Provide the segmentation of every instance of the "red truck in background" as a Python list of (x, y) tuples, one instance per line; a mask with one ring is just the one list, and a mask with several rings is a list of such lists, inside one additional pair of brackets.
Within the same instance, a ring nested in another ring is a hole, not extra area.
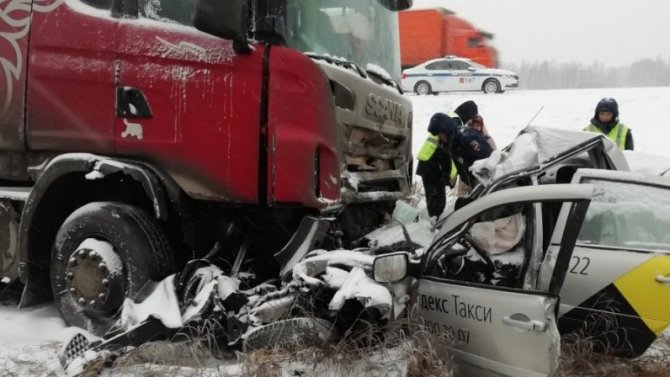
[(498, 68), (498, 62), (497, 50), (486, 43), (493, 38), (493, 34), (479, 30), (466, 20), (456, 16), (454, 12), (441, 8), (408, 10), (399, 13), (401, 60), (402, 70), (422, 63), (428, 60), (453, 55), (468, 58), (489, 68)]
[(275, 276), (280, 267), (273, 257), (291, 238), (307, 216), (332, 218), (328, 239), (335, 244), (349, 244), (386, 220), (395, 200), (408, 194), (411, 181), (411, 103), (401, 94), (397, 11), (411, 7), (411, 0), (122, 0), (0, 0), (0, 251), (0, 276), (4, 282), (20, 280), (23, 285), (22, 306), (53, 299), (66, 322), (102, 335), (115, 321), (125, 297), (133, 297), (147, 281), (161, 279), (195, 258), (217, 255), (232, 274), (243, 270), (255, 273), (259, 279)]

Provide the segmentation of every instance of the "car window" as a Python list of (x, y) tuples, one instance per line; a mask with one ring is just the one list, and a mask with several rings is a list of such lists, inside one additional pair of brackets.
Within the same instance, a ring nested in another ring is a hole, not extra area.
[(139, 14), (144, 17), (163, 22), (170, 23), (175, 23), (189, 26), (193, 25), (191, 20), (194, 0), (139, 0)]
[(469, 64), (461, 61), (455, 61), (451, 64), (455, 67), (452, 69), (463, 70), (467, 70), (470, 66)]
[(444, 61), (436, 61), (438, 62), (434, 62), (426, 66), (426, 69), (433, 70), (443, 70), (448, 69), (448, 63)]
[(527, 267), (528, 255), (531, 248), (533, 229), (528, 226), (534, 215), (532, 203), (501, 206), (487, 210), (472, 220), (453, 242), (444, 245), (442, 250), (437, 251), (436, 257), (426, 268), (425, 275), (438, 278), (454, 280), (466, 283), (472, 283), (513, 288), (520, 288), (523, 283), (523, 278)]
[(84, 4), (100, 9), (111, 9), (112, 1), (113, 0), (81, 0)]
[(669, 189), (635, 183), (629, 183), (592, 179), (585, 179), (584, 181), (595, 185), (596, 194), (589, 208), (577, 242), (583, 245), (595, 245), (645, 250), (670, 250), (670, 194)]

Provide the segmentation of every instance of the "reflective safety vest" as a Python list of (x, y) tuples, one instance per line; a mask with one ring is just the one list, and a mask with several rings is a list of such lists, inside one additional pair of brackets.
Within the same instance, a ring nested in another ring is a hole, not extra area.
[(451, 118), (456, 119), (457, 119), (460, 124), (460, 126), (464, 126), (464, 122), (463, 121), (458, 114), (454, 111), (451, 111), (446, 114)]
[[(625, 150), (625, 144), (627, 135), (629, 131), (628, 127), (621, 123), (619, 123), (615, 126), (614, 126), (606, 136), (616, 144), (621, 150)], [(603, 130), (592, 124), (590, 124), (583, 129), (586, 131), (604, 134)]]
[(456, 178), (458, 174), (457, 168), (452, 158), (451, 164), (450, 177), (450, 181), (452, 184), (452, 186), (455, 182)]
[(422, 146), (418, 154), (417, 158), (421, 161), (428, 161), (433, 155), (437, 148), (439, 144), (439, 139), (437, 135), (428, 134), (430, 135), (428, 137)]

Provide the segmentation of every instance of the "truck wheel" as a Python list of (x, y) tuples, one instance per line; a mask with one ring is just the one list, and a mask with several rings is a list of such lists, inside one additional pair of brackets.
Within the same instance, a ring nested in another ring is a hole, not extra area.
[(482, 87), (482, 91), (487, 94), (492, 93), (497, 93), (501, 92), (501, 87), (499, 82), (495, 79), (488, 79), (483, 83)]
[(63, 318), (68, 325), (81, 327), (97, 335), (105, 334), (119, 317), (123, 302), (126, 297), (134, 297), (149, 280), (157, 281), (174, 272), (174, 264), (169, 244), (165, 235), (155, 220), (142, 210), (132, 206), (116, 202), (95, 202), (80, 207), (67, 218), (57, 233), (52, 253), (51, 283), (56, 305)]
[(416, 84), (414, 89), (416, 94), (419, 95), (427, 95), (432, 93), (432, 88), (430, 84), (425, 81), (421, 81)]

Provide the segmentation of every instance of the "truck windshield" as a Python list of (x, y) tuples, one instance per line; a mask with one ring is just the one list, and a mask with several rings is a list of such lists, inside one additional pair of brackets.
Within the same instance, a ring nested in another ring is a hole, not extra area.
[(384, 69), (394, 80), (399, 81), (400, 75), (400, 64), (397, 14), (381, 5), (378, 0), (287, 0), (287, 43), (290, 47), (306, 52), (342, 58), (355, 63), (365, 69), (373, 69), (369, 65), (375, 65)]

